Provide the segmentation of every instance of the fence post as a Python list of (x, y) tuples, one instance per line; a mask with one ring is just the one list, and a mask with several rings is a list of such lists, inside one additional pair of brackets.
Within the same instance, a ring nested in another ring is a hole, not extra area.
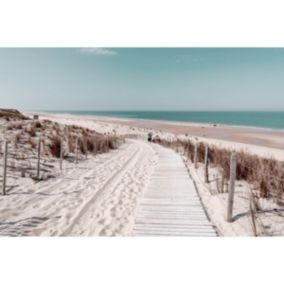
[(4, 144), (4, 149), (3, 166), (3, 195), (6, 195), (6, 182), (7, 170), (7, 166), (8, 150), (8, 143), (10, 143), (6, 140)]
[(71, 149), (70, 145), (69, 132), (68, 130), (67, 130), (66, 138), (67, 150), (68, 152), (72, 152), (71, 151), (70, 147)]
[(194, 150), (194, 166), (196, 170), (197, 168), (197, 163), (198, 149), (198, 145), (196, 142)]
[(75, 149), (75, 162), (77, 165), (78, 161), (78, 136), (76, 136)]
[(40, 174), (40, 163), (41, 147), (41, 137), (39, 137), (38, 142), (38, 148), (37, 163), (37, 177), (39, 180)]
[(186, 156), (189, 157), (190, 156), (189, 145), (189, 141), (187, 141), (186, 148)]
[(62, 168), (63, 158), (63, 139), (61, 139), (60, 148), (60, 168), (61, 172), (62, 170), (63, 166)]
[(227, 220), (228, 222), (232, 222), (233, 221), (232, 217), (233, 211), (234, 193), (235, 189), (236, 169), (237, 163), (236, 154), (234, 151), (231, 156), (230, 165), (230, 175), (229, 190), (228, 203)]
[(94, 147), (93, 152), (96, 156), (97, 150), (96, 143), (96, 139), (94, 135), (93, 137), (93, 142), (92, 140)]
[(204, 174), (205, 183), (208, 183), (209, 181), (208, 165), (208, 158), (209, 148), (210, 147), (206, 146), (205, 153), (204, 161), (205, 165)]

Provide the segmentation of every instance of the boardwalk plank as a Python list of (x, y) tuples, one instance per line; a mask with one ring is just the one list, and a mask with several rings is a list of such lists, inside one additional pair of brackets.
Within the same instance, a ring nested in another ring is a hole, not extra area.
[(164, 148), (158, 145), (153, 145), (159, 156), (158, 164), (155, 171), (152, 176), (148, 187), (137, 209), (133, 234), (137, 236), (172, 236), (211, 237), (216, 236), (216, 232), (207, 217), (202, 206), (193, 182), (189, 176), (186, 168), (180, 156), (172, 150)]

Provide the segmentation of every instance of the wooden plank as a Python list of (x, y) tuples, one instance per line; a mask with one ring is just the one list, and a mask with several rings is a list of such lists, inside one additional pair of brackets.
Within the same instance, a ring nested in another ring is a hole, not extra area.
[(153, 145), (159, 156), (158, 164), (152, 176), (147, 189), (140, 201), (137, 209), (134, 227), (133, 234), (139, 236), (216, 236), (216, 233), (212, 225), (207, 218), (194, 185), (188, 174), (187, 170), (180, 156), (172, 150), (164, 148), (158, 145)]

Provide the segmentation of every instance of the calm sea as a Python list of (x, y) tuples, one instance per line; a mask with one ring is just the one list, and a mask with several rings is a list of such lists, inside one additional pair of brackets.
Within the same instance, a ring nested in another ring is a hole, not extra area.
[(186, 122), (209, 123), (223, 124), (241, 126), (259, 127), (264, 128), (280, 129), (284, 130), (284, 112), (218, 112), (196, 111), (47, 111), (53, 113), (65, 113), (77, 115), (92, 115), (114, 117), (124, 118), (147, 119), (153, 120), (176, 121)]

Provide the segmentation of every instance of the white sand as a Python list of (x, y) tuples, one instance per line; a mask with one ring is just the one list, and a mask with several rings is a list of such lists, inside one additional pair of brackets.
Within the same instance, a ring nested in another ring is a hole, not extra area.
[[(254, 154), (266, 158), (273, 158), (279, 160), (284, 161), (284, 151), (280, 149), (269, 147), (255, 145), (242, 143), (209, 138), (195, 136), (175, 135), (171, 133), (167, 132), (154, 130), (147, 128), (142, 128), (130, 126), (123, 124), (123, 122), (127, 122), (129, 120), (120, 118), (116, 120), (120, 123), (112, 123), (113, 118), (108, 118), (104, 117), (102, 118), (94, 116), (82, 116), (72, 115), (52, 114), (48, 114), (42, 113), (41, 118), (59, 122), (64, 124), (71, 125), (76, 125), (86, 127), (101, 133), (116, 133), (121, 135), (132, 134), (143, 135), (146, 137), (147, 133), (153, 132), (153, 134), (165, 139), (194, 139), (198, 139), (198, 141), (203, 142), (223, 148), (233, 149), (237, 151), (245, 151), (249, 153)], [(214, 130), (213, 126), (207, 126), (213, 129)], [(178, 125), (175, 121), (173, 124)], [(191, 125), (189, 122), (185, 124)]]
[[(98, 119), (73, 116), (69, 115), (44, 115), (40, 117), (66, 124), (72, 124), (89, 128), (101, 133), (115, 133), (119, 135), (137, 134), (143, 137), (144, 141), (128, 139), (126, 143), (118, 149), (105, 154), (95, 156), (89, 155), (87, 160), (81, 161), (78, 165), (64, 161), (65, 170), (61, 173), (58, 169), (60, 163), (56, 162), (56, 178), (36, 183), (29, 178), (8, 177), (8, 186), (14, 186), (7, 196), (0, 196), (0, 235), (16, 236), (20, 235), (45, 236), (126, 236), (131, 235), (134, 224), (134, 213), (140, 198), (147, 187), (150, 178), (158, 161), (158, 157), (155, 150), (145, 139), (149, 129), (133, 127), (126, 125), (104, 121)], [(250, 217), (246, 215), (237, 219), (233, 224), (229, 224), (225, 221), (227, 194), (214, 194), (214, 185), (210, 190), (202, 182), (202, 167), (197, 172), (190, 166), (191, 173), (197, 184), (199, 192), (212, 221), (218, 229), (220, 235), (240, 235), (245, 236), (253, 234)], [(176, 136), (170, 133), (158, 131), (153, 131), (153, 133), (167, 139), (196, 139), (217, 145), (221, 147), (228, 147), (238, 150), (242, 149), (264, 157), (274, 157), (284, 161), (284, 155), (281, 150), (259, 146), (195, 137)], [(248, 212), (248, 188), (243, 183), (237, 189), (235, 208), (235, 214), (242, 214)], [(262, 221), (271, 235), (279, 235), (283, 233), (282, 216), (278, 216), (266, 214)], [(266, 202), (269, 209), (276, 207), (271, 202)]]
[[(209, 167), (209, 182), (207, 185), (204, 181), (204, 164), (199, 164), (197, 169), (195, 169), (194, 165), (184, 158), (186, 163), (195, 182), (202, 201), (211, 220), (217, 229), (220, 236), (255, 236), (253, 221), (250, 209), (251, 193), (253, 186), (243, 181), (237, 181), (236, 184), (234, 197), (233, 216), (234, 222), (230, 223), (227, 222), (228, 192), (224, 186), (225, 192), (221, 193), (217, 188), (220, 188), (221, 176), (217, 168)], [(255, 214), (255, 227), (258, 236), (284, 236), (284, 219), (283, 208), (276, 204), (273, 199), (263, 199), (259, 198), (258, 202), (263, 212), (261, 213)]]
[(132, 230), (135, 208), (139, 197), (146, 186), (156, 161), (155, 152), (144, 142), (128, 140), (120, 149), (109, 153), (96, 156), (78, 164), (65, 163), (66, 168), (62, 174), (58, 173), (57, 178), (35, 184), (31, 179), (23, 178), (19, 180), (8, 179), (8, 184), (16, 183), (18, 187), (13, 189), (7, 196), (0, 196), (0, 235), (16, 236), (20, 235), (65, 236), (83, 236), (104, 235), (108, 236), (121, 235), (129, 235)]

